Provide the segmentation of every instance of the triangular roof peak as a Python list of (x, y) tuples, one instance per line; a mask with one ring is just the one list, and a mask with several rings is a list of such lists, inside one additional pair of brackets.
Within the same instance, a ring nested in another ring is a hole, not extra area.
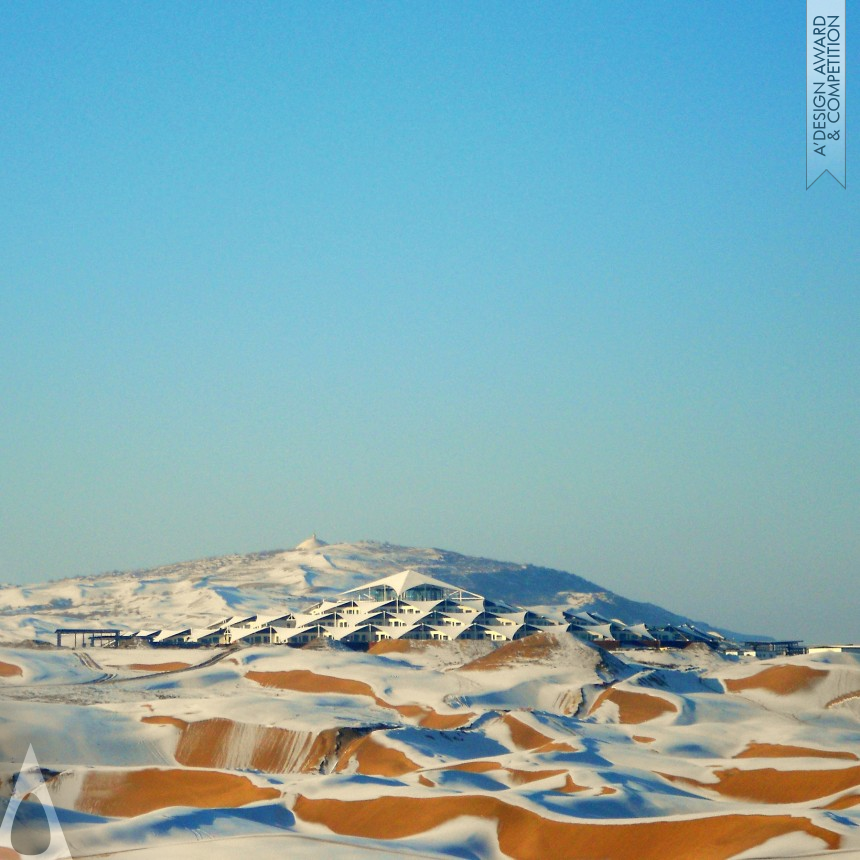
[(445, 596), (452, 594), (475, 599), (480, 599), (480, 595), (465, 590), (460, 587), (434, 578), (411, 569), (407, 569), (402, 571), (343, 592), (341, 596), (358, 595), (372, 590), (390, 588), (398, 597), (402, 597), (405, 593), (419, 586), (426, 586), (435, 587), (442, 590)]

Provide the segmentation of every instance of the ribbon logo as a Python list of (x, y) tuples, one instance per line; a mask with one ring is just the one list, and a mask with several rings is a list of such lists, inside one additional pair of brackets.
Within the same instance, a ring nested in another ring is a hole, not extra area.
[(846, 187), (846, 51), (846, 33), (845, 0), (807, 0), (806, 40), (807, 44), (807, 189), (827, 172), (842, 186)]

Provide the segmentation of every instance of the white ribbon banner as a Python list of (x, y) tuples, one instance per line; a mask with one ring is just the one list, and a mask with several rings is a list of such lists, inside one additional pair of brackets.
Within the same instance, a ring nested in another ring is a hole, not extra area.
[(845, 189), (846, 185), (846, 30), (845, 0), (807, 0), (807, 23), (806, 27), (807, 63), (807, 189), (827, 172)]

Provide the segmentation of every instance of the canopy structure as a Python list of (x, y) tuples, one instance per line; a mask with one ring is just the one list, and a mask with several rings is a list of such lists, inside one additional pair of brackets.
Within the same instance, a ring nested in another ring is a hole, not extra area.
[(438, 601), (448, 598), (455, 601), (476, 601), (483, 600), (482, 596), (410, 569), (403, 571), (343, 592), (342, 596), (351, 596), (356, 600), (382, 601), (397, 598), (408, 601)]

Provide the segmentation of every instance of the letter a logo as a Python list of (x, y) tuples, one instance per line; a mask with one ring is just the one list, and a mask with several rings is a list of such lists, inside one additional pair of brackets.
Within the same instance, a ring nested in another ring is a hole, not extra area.
[(36, 758), (31, 744), (16, 781), (14, 792), (0, 826), (0, 849), (9, 848), (15, 851), (11, 841), (13, 823), (21, 802), (29, 796), (37, 798), (41, 803), (49, 825), (50, 843), (45, 850), (37, 854), (23, 854), (19, 851), (11, 856), (19, 856), (28, 860), (71, 860), (71, 855)]

